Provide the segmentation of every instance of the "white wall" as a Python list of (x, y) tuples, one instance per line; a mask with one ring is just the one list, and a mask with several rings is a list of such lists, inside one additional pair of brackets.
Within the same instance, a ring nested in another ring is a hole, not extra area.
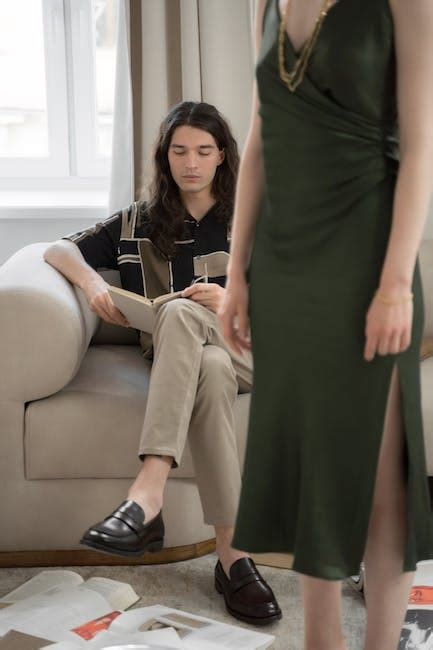
[[(83, 218), (74, 218), (57, 220), (53, 219), (0, 219), (0, 265), (4, 263), (14, 252), (31, 243), (40, 242), (50, 242), (70, 233), (75, 232), (92, 224), (99, 220), (98, 218), (89, 218), (88, 215)], [(102, 218), (106, 217), (104, 212)]]
[[(30, 243), (45, 241), (53, 241), (64, 235), (77, 231), (95, 223), (109, 216), (107, 210), (90, 208), (81, 210), (71, 210), (71, 217), (59, 219), (53, 218), (30, 218), (0, 219), (0, 265), (17, 250)], [(433, 239), (433, 198), (424, 232), (424, 239)]]

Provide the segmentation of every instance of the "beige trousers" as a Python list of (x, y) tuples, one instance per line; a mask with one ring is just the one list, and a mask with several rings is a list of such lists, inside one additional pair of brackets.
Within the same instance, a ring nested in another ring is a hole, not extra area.
[(162, 305), (158, 310), (153, 335), (153, 360), (145, 416), (139, 447), (139, 456), (142, 461), (146, 454), (173, 456), (172, 467), (178, 467), (188, 437), (198, 487), (206, 523), (210, 525), (234, 525), (237, 511), (241, 484), (241, 476), (234, 425), (233, 406), (238, 392), (249, 392), (252, 385), (253, 364), (251, 349), (239, 356), (226, 344), (217, 315), (206, 307), (188, 298), (177, 298)]

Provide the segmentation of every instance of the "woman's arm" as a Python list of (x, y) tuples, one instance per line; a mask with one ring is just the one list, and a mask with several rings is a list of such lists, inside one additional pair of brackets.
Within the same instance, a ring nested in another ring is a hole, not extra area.
[[(261, 125), (261, 117), (258, 112), (260, 105), (256, 80), (254, 74), (250, 124), (241, 159), (237, 179), (230, 251), (230, 256), (228, 264), (225, 291), (222, 302), (217, 312), (225, 339), (230, 347), (236, 352), (242, 354), (244, 349), (250, 349), (248, 314), (248, 289), (245, 272), (249, 265), (255, 228), (264, 190), (264, 170), (262, 156)], [(256, 62), (260, 50), (264, 12), (267, 0), (257, 0), (257, 8), (255, 16), (255, 34)]]
[[(379, 294), (398, 300), (410, 292), (416, 259), (432, 193), (433, 175), (433, 0), (388, 0), (393, 15), (397, 64), (397, 95), (400, 142), (400, 163), (393, 204), (392, 224), (379, 284)], [(377, 353), (381, 355), (394, 354), (404, 351), (410, 344), (413, 307), (411, 300), (387, 305), (374, 296), (366, 317), (364, 358), (370, 362)]]
[[(252, 106), (249, 127), (240, 163), (236, 187), (234, 213), (231, 236), (230, 257), (227, 272), (228, 278), (240, 274), (244, 275), (249, 262), (256, 223), (264, 188), (264, 174), (262, 156), (261, 127), (261, 118), (258, 112), (260, 106), (256, 80), (254, 76), (252, 96)], [(256, 61), (260, 49), (264, 11), (266, 4), (266, 0), (258, 0), (255, 18), (255, 35)]]
[(395, 192), (392, 227), (380, 282), (380, 290), (389, 295), (410, 291), (416, 258), (421, 240), (433, 187), (433, 0), (389, 0), (394, 21), (397, 64), (397, 93), (400, 140), (400, 167)]

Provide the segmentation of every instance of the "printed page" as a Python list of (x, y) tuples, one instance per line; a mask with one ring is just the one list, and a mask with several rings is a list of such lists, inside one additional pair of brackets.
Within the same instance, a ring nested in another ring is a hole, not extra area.
[(39, 573), (11, 592), (0, 598), (0, 603), (13, 603), (38, 593), (40, 593), (56, 585), (70, 585), (74, 586), (83, 583), (83, 578), (76, 572), (64, 570), (46, 570)]
[(398, 650), (433, 650), (433, 562), (432, 560), (418, 562), (411, 589), (409, 599), (409, 603), (405, 618), (401, 632)]
[(68, 642), (61, 642), (44, 647), (40, 650), (75, 650), (79, 648), (84, 648), (94, 650), (101, 650), (107, 648), (126, 648), (130, 646), (139, 646), (140, 649), (145, 647), (151, 650), (184, 650), (184, 647), (176, 632), (173, 628), (165, 628), (167, 629), (148, 632), (136, 633), (114, 634), (109, 630), (99, 633), (95, 638), (90, 641), (84, 641), (79, 645), (73, 645)]
[(115, 619), (110, 627), (111, 633), (117, 633), (121, 630), (131, 632), (139, 630), (143, 631), (156, 628), (165, 625), (176, 630), (184, 644), (185, 650), (256, 650), (269, 647), (275, 641), (275, 636), (249, 630), (244, 627), (221, 623), (212, 619), (195, 615), (184, 611), (166, 607), (160, 604), (152, 606), (133, 609), (123, 613)]
[(0, 611), (0, 637), (12, 629), (54, 641), (68, 640), (74, 642), (80, 637), (69, 630), (86, 622), (110, 612), (111, 607), (104, 597), (98, 593), (80, 586), (63, 586), (59, 585), (44, 592), (19, 601)]
[(190, 614), (177, 610), (155, 617), (160, 621), (165, 621), (174, 625), (179, 624), (187, 626), (188, 630), (180, 633), (186, 650), (220, 650), (224, 648), (226, 650), (255, 650), (269, 647), (276, 637), (270, 635), (254, 632), (244, 628), (235, 626), (198, 617), (194, 617)]
[(98, 650), (112, 646), (116, 646), (141, 645), (145, 644), (152, 648), (165, 648), (168, 650), (184, 650), (184, 646), (176, 631), (172, 628), (165, 628), (165, 629), (143, 632), (117, 633), (111, 629), (96, 636), (84, 646), (90, 650)]

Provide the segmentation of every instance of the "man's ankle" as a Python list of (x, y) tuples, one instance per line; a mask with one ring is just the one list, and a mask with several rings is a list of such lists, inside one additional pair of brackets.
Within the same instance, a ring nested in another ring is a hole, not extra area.
[(152, 495), (142, 491), (135, 489), (130, 489), (127, 496), (128, 500), (132, 500), (137, 503), (141, 506), (145, 514), (145, 519), (147, 520), (152, 518), (158, 514), (162, 507), (162, 498), (156, 495)]

